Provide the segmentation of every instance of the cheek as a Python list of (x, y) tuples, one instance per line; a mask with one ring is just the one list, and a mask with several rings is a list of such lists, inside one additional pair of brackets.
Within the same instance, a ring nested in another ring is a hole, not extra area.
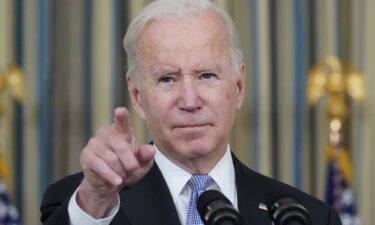
[(234, 118), (236, 112), (237, 106), (237, 99), (234, 90), (228, 89), (224, 89), (228, 91), (223, 91), (220, 98), (216, 101), (217, 103), (216, 109), (219, 111), (220, 115), (225, 122), (230, 124)]
[(222, 89), (224, 90), (222, 92), (224, 96), (223, 96), (221, 100), (222, 104), (225, 104), (225, 106), (223, 106), (227, 111), (231, 111), (236, 108), (237, 102), (236, 89), (231, 86), (232, 87), (227, 87)]
[(170, 97), (161, 94), (156, 92), (150, 92), (145, 95), (140, 97), (143, 99), (142, 104), (143, 102), (142, 107), (145, 113), (146, 121), (153, 123), (159, 123), (165, 120), (168, 114), (168, 110), (170, 109), (171, 101)]

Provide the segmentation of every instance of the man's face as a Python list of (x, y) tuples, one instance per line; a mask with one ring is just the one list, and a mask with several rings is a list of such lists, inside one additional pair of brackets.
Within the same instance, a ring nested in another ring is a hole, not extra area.
[(229, 45), (226, 32), (223, 28), (224, 24), (217, 15), (209, 13), (195, 18), (187, 18), (174, 21), (167, 20), (153, 21), (146, 26), (139, 40), (140, 82), (137, 86), (129, 79), (129, 88), (135, 108), (141, 118), (145, 120), (155, 143), (162, 152), (170, 159), (179, 165), (199, 159), (214, 161), (220, 159), (225, 152), (227, 145), (230, 131), (234, 121), (236, 111), (241, 107), (244, 93), (244, 65), (234, 65), (240, 67), (241, 75), (235, 76), (230, 54)]

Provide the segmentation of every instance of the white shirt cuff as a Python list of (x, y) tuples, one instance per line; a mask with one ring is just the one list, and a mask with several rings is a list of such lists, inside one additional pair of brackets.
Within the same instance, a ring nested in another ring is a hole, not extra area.
[(77, 188), (77, 189), (72, 196), (69, 201), (68, 210), (70, 221), (70, 225), (109, 225), (117, 213), (119, 209), (120, 201), (119, 195), (117, 193), (117, 204), (110, 210), (109, 211), (107, 215), (105, 215), (106, 217), (100, 219), (96, 219), (91, 216), (79, 207), (76, 200), (76, 196), (79, 188)]

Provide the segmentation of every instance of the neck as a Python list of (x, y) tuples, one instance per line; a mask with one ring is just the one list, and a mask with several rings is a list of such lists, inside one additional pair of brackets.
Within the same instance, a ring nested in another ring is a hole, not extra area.
[(166, 157), (178, 166), (185, 170), (186, 171), (191, 174), (208, 174), (224, 156), (227, 150), (227, 146), (225, 146), (225, 147), (216, 151), (209, 155), (202, 155), (190, 157), (175, 155), (172, 154), (159, 147), (158, 148)]

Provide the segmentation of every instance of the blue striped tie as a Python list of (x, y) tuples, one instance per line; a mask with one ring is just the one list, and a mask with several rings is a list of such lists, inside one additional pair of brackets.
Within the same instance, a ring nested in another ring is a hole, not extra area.
[(190, 185), (191, 189), (191, 196), (189, 202), (187, 216), (187, 220), (186, 225), (203, 225), (203, 223), (197, 210), (197, 199), (207, 188), (213, 181), (211, 177), (209, 175), (205, 174), (203, 175), (194, 175), (189, 179), (188, 184)]

